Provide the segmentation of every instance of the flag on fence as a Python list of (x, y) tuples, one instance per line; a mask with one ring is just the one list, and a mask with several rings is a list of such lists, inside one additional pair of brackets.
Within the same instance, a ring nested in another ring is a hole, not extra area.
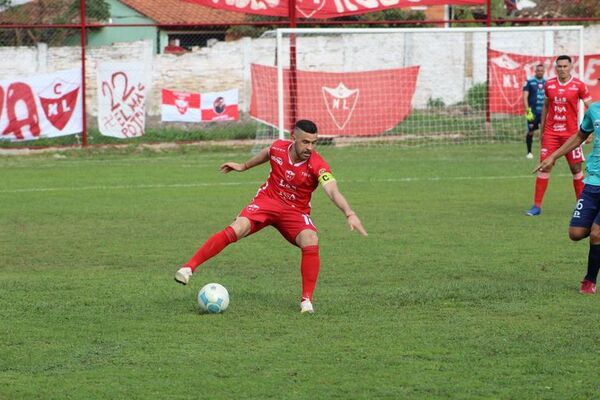
[(201, 122), (200, 103), (200, 94), (180, 91), (174, 91), (166, 89), (162, 89), (161, 120), (167, 122)]
[[(404, 68), (342, 73), (296, 71), (295, 75), (297, 90), (295, 98), (296, 119), (305, 118), (315, 121), (321, 134), (361, 136), (378, 135), (395, 127), (408, 116), (412, 109), (412, 100), (415, 90), (419, 66)], [(277, 72), (275, 67), (252, 65), (252, 85), (251, 116), (267, 124), (278, 127), (278, 113)], [(290, 97), (290, 70), (284, 70), (284, 108), (286, 117), (285, 126), (287, 130), (293, 124)]]
[(138, 137), (144, 135), (145, 123), (145, 114), (146, 92), (148, 85), (148, 77), (144, 64), (130, 63), (104, 63), (99, 66), (97, 75), (98, 121), (99, 130), (102, 135), (120, 138)]
[(221, 92), (205, 93), (201, 94), (201, 113), (203, 122), (218, 121), (234, 121), (239, 120), (239, 109), (238, 111), (239, 96), (238, 89), (233, 89)]
[[(557, 56), (538, 56), (517, 54), (498, 51), (490, 49), (490, 69), (489, 108), (491, 113), (504, 113), (514, 115), (524, 115), (523, 87), (527, 77), (533, 76), (536, 65), (541, 64), (545, 66), (547, 77), (555, 76), (554, 63)], [(600, 100), (600, 58), (600, 54), (585, 56), (583, 81), (587, 84), (591, 95), (595, 101)], [(579, 78), (579, 56), (572, 56), (573, 62), (572, 74)]]
[(43, 137), (56, 137), (78, 133), (83, 131), (82, 116), (81, 83), (81, 70), (71, 69), (42, 75), (38, 75), (17, 79), (12, 79), (0, 81), (0, 138), (15, 141), (37, 139)]
[[(485, 5), (487, 0), (368, 0), (346, 0), (342, 1), (312, 0), (298, 0), (295, 7), (299, 18), (308, 18), (321, 19), (361, 14), (395, 8), (403, 8), (420, 6), (451, 5)], [(188, 0), (186, 1), (208, 7), (251, 14), (285, 17), (289, 17), (288, 1), (264, 1), (260, 0), (246, 1), (218, 0)]]

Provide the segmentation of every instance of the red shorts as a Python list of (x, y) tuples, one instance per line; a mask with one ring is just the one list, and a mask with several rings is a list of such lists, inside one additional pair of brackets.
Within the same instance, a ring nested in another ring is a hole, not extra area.
[[(552, 134), (550, 133), (544, 133), (542, 139), (540, 157), (540, 161), (542, 161), (558, 149), (571, 137), (569, 136)], [(581, 146), (579, 146), (573, 150), (565, 155), (566, 158), (569, 164), (574, 164), (583, 162), (585, 160)]]
[(288, 205), (283, 204), (279, 201), (265, 196), (262, 196), (255, 199), (240, 212), (239, 216), (248, 218), (251, 223), (250, 235), (269, 225), (275, 227), (282, 235), (286, 239), (291, 243), (296, 245), (296, 238), (300, 232), (307, 229), (317, 232), (317, 229), (313, 223), (310, 215)]

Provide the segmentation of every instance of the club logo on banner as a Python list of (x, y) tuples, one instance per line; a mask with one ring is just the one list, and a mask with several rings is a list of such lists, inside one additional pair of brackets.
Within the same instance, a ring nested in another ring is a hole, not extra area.
[(162, 89), (161, 120), (167, 122), (201, 122), (200, 103), (200, 94), (194, 93)]
[[(419, 67), (407, 67), (394, 69), (341, 73), (296, 71), (297, 96), (295, 105), (297, 118), (307, 118), (316, 121), (320, 133), (328, 135), (343, 135), (358, 136), (378, 135), (395, 127), (409, 115), (412, 109), (412, 101), (415, 91)], [(277, 79), (277, 68), (260, 65), (252, 65), (252, 94), (250, 115), (261, 122), (278, 127)], [(284, 108), (286, 115), (285, 128), (289, 129), (292, 125), (291, 105), (289, 84), (290, 80), (290, 70), (284, 70)]]
[(218, 121), (235, 121), (239, 120), (239, 113), (238, 106), (239, 96), (238, 89), (232, 89), (227, 91), (201, 94), (201, 113), (203, 122)]
[(15, 141), (37, 139), (41, 137), (55, 137), (79, 133), (83, 130), (82, 120), (81, 81), (81, 71), (75, 69), (18, 79), (0, 81), (0, 138)]
[[(523, 115), (525, 111), (523, 101), (523, 87), (527, 78), (534, 75), (535, 67), (540, 64), (544, 65), (547, 77), (555, 76), (554, 63), (557, 56), (536, 56), (516, 54), (490, 50), (490, 113), (504, 113), (514, 115)], [(586, 55), (584, 67), (584, 81), (587, 85), (593, 100), (600, 100), (600, 63), (600, 55)], [(572, 74), (578, 78), (579, 60), (577, 56), (572, 56), (573, 62)]]
[(338, 128), (339, 129), (343, 129), (350, 119), (356, 106), (360, 90), (356, 89), (352, 90), (347, 88), (341, 81), (338, 86), (334, 88), (322, 87), (322, 91), (326, 107), (329, 114)]
[(147, 82), (146, 72), (143, 64), (121, 64), (105, 63), (98, 68), (98, 126), (102, 135), (120, 138), (138, 137), (144, 135), (145, 123), (145, 105)]
[[(420, 6), (451, 5), (484, 5), (487, 0), (363, 0), (296, 0), (296, 10), (305, 18), (321, 19), (360, 14), (394, 8), (402, 8)], [(213, 8), (246, 13), (271, 16), (289, 17), (288, 2), (280, 0), (186, 0), (189, 2)]]

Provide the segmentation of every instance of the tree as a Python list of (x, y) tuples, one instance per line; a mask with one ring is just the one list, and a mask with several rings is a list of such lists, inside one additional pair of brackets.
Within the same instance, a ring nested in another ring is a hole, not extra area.
[[(19, 5), (13, 5), (11, 0), (0, 0), (0, 9), (5, 8), (0, 17), (0, 24), (25, 25), (49, 25), (80, 24), (80, 0), (40, 0)], [(37, 43), (45, 43), (56, 46), (63, 45), (67, 37), (77, 34), (80, 30), (56, 27), (58, 28), (18, 28), (11, 30), (0, 30), (0, 45), (27, 46), (37, 45)], [(110, 16), (110, 5), (104, 0), (86, 0), (86, 17), (93, 21), (106, 21)]]

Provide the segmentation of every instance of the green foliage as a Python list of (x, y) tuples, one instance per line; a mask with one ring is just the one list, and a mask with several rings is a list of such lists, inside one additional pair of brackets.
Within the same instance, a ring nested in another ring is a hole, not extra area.
[(472, 109), (480, 111), (485, 109), (486, 105), (487, 98), (486, 93), (487, 95), (487, 86), (484, 84), (475, 84), (468, 90), (466, 98), (466, 102)]
[[(244, 173), (219, 174), (218, 166), (226, 160), (247, 160), (249, 153), (231, 150), (209, 153), (187, 147), (171, 152), (105, 150), (1, 158), (0, 261), (0, 397), (7, 399), (184, 399), (202, 397), (232, 399), (597, 399), (600, 383), (589, 375), (598, 358), (597, 298), (582, 296), (576, 291), (586, 268), (587, 243), (570, 243), (564, 227), (575, 203), (567, 163), (556, 163), (541, 218), (526, 218), (522, 212), (531, 205), (532, 163), (524, 158), (525, 145), (506, 145), (425, 147), (404, 149), (393, 146), (321, 149), (334, 171), (341, 189), (370, 232), (367, 239), (347, 230), (343, 216), (320, 189), (314, 194), (312, 218), (320, 229), (321, 272), (315, 295), (315, 316), (298, 314), (300, 252), (269, 228), (229, 246), (199, 269), (186, 288), (173, 283), (173, 274), (211, 234), (223, 228), (252, 197), (269, 170), (266, 164)], [(224, 315), (198, 315), (195, 297), (201, 285), (214, 281), (224, 284), (231, 294), (231, 305)]]
[(437, 109), (442, 108), (446, 105), (445, 104), (442, 98), (435, 98), (435, 99), (430, 97), (427, 102), (427, 108), (432, 109)]

